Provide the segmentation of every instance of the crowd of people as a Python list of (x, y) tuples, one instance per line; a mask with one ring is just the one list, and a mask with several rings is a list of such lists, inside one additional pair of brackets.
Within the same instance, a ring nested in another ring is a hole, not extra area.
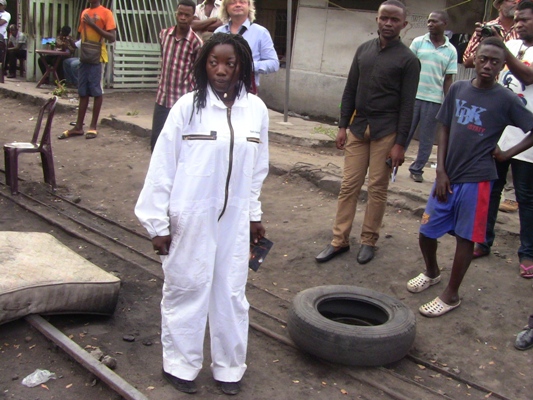
[[(442, 281), (437, 259), (438, 238), (448, 233), (456, 237), (456, 249), (449, 281), (443, 292), (433, 300), (419, 307), (419, 312), (426, 317), (439, 317), (461, 306), (459, 288), (473, 258), (488, 256), (495, 237), (494, 228), (502, 193), (509, 178), (515, 188), (520, 224), (519, 270), (522, 277), (533, 278), (533, 231), (529, 228), (533, 222), (533, 186), (531, 182), (533, 147), (533, 105), (529, 87), (533, 82), (532, 56), (526, 53), (533, 44), (533, 1), (495, 0), (493, 4), (499, 12), (499, 18), (486, 24), (479, 23), (464, 54), (464, 66), (475, 68), (476, 76), (472, 81), (452, 81), (457, 69), (457, 52), (443, 33), (449, 19), (445, 11), (431, 12), (427, 21), (428, 33), (413, 40), (409, 54), (400, 39), (400, 31), (406, 26), (406, 9), (402, 2), (390, 0), (382, 3), (378, 11), (377, 21), (379, 37), (363, 44), (357, 49), (348, 77), (342, 100), (339, 128), (336, 140), (337, 148), (344, 150), (345, 162), (332, 240), (315, 258), (321, 264), (350, 250), (349, 238), (361, 187), (368, 173), (368, 201), (363, 223), (357, 260), (362, 265), (373, 260), (386, 204), (388, 183), (392, 171), (403, 163), (403, 153), (418, 128), (420, 139), (417, 157), (409, 168), (411, 180), (422, 182), (423, 168), (427, 162), (436, 133), (438, 137), (436, 178), (421, 221), (419, 244), (425, 264), (425, 271), (407, 282), (407, 291), (419, 293)], [(515, 348), (523, 350), (533, 347), (533, 314), (526, 328), (517, 336)], [(509, 167), (513, 171), (511, 179), (508, 175)]]
[[(417, 158), (410, 166), (411, 179), (420, 183), (436, 134), (439, 142), (436, 178), (421, 221), (419, 243), (426, 270), (407, 282), (407, 291), (418, 294), (442, 281), (437, 259), (438, 239), (447, 233), (456, 237), (456, 249), (448, 284), (439, 296), (418, 308), (425, 317), (439, 317), (461, 306), (459, 289), (473, 258), (488, 255), (494, 236), (494, 224), (508, 169), (512, 169), (521, 226), (519, 257), (522, 277), (533, 277), (533, 246), (530, 230), (533, 190), (527, 178), (531, 163), (533, 116), (527, 85), (533, 83), (533, 72), (526, 54), (533, 42), (533, 2), (494, 1), (494, 6), (504, 15), (513, 12), (513, 25), (507, 28), (518, 37), (513, 41), (507, 31), (492, 27), (489, 35), (481, 35), (481, 24), (476, 30), (464, 57), (476, 70), (474, 80), (452, 82), (457, 70), (457, 52), (444, 33), (449, 19), (446, 11), (433, 11), (427, 19), (428, 33), (413, 40), (409, 49), (399, 38), (407, 23), (407, 11), (402, 1), (386, 0), (379, 7), (376, 20), (379, 36), (357, 47), (342, 97), (336, 147), (344, 151), (344, 169), (331, 242), (316, 257), (317, 262), (324, 263), (350, 250), (350, 236), (360, 191), (368, 174), (368, 199), (356, 262), (365, 264), (373, 260), (385, 211), (390, 174), (404, 163), (405, 150), (418, 129), (420, 140)], [(268, 169), (268, 118), (264, 104), (254, 95), (259, 85), (259, 74), (276, 71), (279, 66), (268, 32), (254, 22), (253, 0), (205, 1), (196, 8), (187, 0), (179, 2), (173, 46), (167, 45), (168, 30), (161, 31), (163, 72), (155, 109), (162, 108), (152, 142), (153, 152), (147, 177), (136, 207), (136, 214), (150, 234), (155, 252), (162, 257), (165, 276), (162, 304), (164, 377), (179, 390), (190, 394), (198, 391), (194, 382), (203, 361), (202, 345), (207, 320), (210, 326), (212, 371), (224, 394), (238, 394), (245, 367), (248, 305), (244, 292), (249, 239), (256, 241), (264, 235), (258, 196)], [(518, 333), (515, 348), (522, 350), (533, 347), (533, 325)], [(173, 54), (181, 54), (179, 71), (171, 72)], [(206, 43), (192, 30), (196, 20)], [(188, 80), (185, 71), (193, 70), (194, 80)], [(218, 25), (215, 14), (228, 22)], [(202, 21), (192, 13), (204, 12)], [(170, 78), (183, 76), (173, 84)]]
[[(361, 230), (357, 262), (362, 265), (373, 261), (387, 202), (388, 187), (392, 173), (404, 163), (406, 150), (418, 130), (419, 144), (416, 160), (409, 167), (410, 179), (420, 183), (436, 137), (438, 141), (436, 177), (420, 224), (419, 243), (426, 270), (407, 282), (406, 289), (413, 294), (423, 292), (442, 281), (437, 259), (438, 239), (448, 233), (456, 237), (456, 248), (449, 280), (441, 294), (418, 309), (425, 317), (439, 317), (461, 306), (459, 289), (473, 258), (488, 256), (495, 237), (494, 227), (505, 185), (514, 187), (520, 223), (519, 267), (522, 278), (533, 278), (533, 187), (530, 177), (533, 172), (533, 92), (533, 51), (533, 0), (495, 0), (493, 4), (500, 14), (496, 20), (478, 25), (463, 56), (464, 67), (475, 68), (475, 79), (452, 83), (458, 67), (457, 52), (445, 34), (449, 19), (445, 11), (435, 10), (427, 18), (428, 33), (414, 39), (409, 47), (401, 41), (400, 32), (408, 25), (406, 6), (399, 0), (387, 0), (380, 4), (376, 18), (378, 37), (360, 45), (355, 52), (342, 97), (336, 147), (344, 151), (344, 168), (331, 241), (315, 258), (322, 264), (350, 250), (350, 237), (360, 191), (368, 175), (368, 200)], [(163, 376), (181, 392), (196, 393), (195, 380), (202, 367), (204, 337), (209, 323), (213, 377), (224, 394), (237, 395), (246, 367), (249, 305), (245, 295), (250, 244), (264, 237), (260, 192), (268, 171), (268, 111), (258, 94), (261, 74), (276, 72), (280, 65), (269, 31), (255, 22), (254, 0), (206, 0), (197, 5), (193, 0), (179, 0), (176, 12), (176, 25), (160, 30), (161, 69), (152, 122), (151, 160), (143, 188), (134, 211), (150, 235), (155, 253), (161, 256), (165, 278), (161, 306), (162, 322)], [(77, 87), (81, 102), (74, 127), (63, 132), (58, 139), (80, 136), (97, 138), (97, 123), (103, 100), (102, 76), (107, 57), (105, 42), (112, 43), (117, 35), (114, 15), (97, 0), (89, 0), (90, 7), (82, 12), (78, 32), (82, 40), (76, 44), (71, 37), (65, 41), (73, 54), (79, 46), (80, 57), (69, 58), (64, 70)], [(515, 348), (523, 350), (533, 347), (533, 313), (526, 328), (517, 335)], [(86, 61), (86, 42), (102, 44), (97, 62)], [(7, 38), (4, 26), (11, 17), (4, 12), (6, 0), (0, 0), (0, 37)], [(95, 98), (92, 117), (87, 133), (82, 128), (90, 97)], [(15, 41), (11, 51), (21, 51), (25, 38), (9, 28)]]

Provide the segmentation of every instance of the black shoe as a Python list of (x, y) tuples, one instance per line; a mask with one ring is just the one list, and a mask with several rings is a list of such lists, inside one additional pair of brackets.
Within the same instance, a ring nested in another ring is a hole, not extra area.
[(423, 176), (422, 174), (412, 173), (411, 172), (410, 177), (414, 182), (420, 183), (424, 181)]
[(194, 381), (190, 381), (181, 379), (174, 376), (168, 373), (163, 370), (163, 377), (170, 383), (178, 390), (184, 393), (193, 394), (197, 392), (197, 387)]
[(360, 248), (359, 252), (357, 256), (357, 260), (359, 264), (365, 264), (372, 260), (374, 257), (375, 252), (375, 248), (374, 246), (366, 245), (362, 244)]
[(225, 382), (219, 381), (221, 391), (225, 394), (228, 395), (235, 395), (239, 393), (240, 391), (240, 381), (238, 382)]
[(11, 79), (15, 79), (16, 78), (16, 74), (9, 74), (8, 73), (7, 78)]
[(330, 244), (328, 244), (325, 249), (320, 252), (315, 258), (316, 262), (322, 263), (328, 261), (337, 256), (345, 252), (349, 251), (350, 247), (351, 246), (340, 247), (336, 248)]
[(529, 349), (533, 347), (533, 328), (526, 327), (526, 328), (519, 333), (518, 334), (514, 345), (516, 349), (521, 350), (525, 350)]

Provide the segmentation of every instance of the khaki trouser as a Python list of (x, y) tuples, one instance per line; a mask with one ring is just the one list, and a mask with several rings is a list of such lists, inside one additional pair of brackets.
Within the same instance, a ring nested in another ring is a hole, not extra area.
[(362, 140), (356, 137), (350, 132), (347, 133), (347, 141), (345, 147), (345, 154), (343, 178), (338, 200), (336, 219), (333, 228), (333, 239), (331, 243), (334, 247), (343, 247), (349, 245), (349, 237), (356, 211), (357, 201), (368, 170), (369, 179), (368, 184), (368, 200), (361, 235), (361, 244), (374, 246), (379, 238), (379, 233), (386, 207), (387, 192), (391, 170), (385, 162), (395, 142), (396, 134), (392, 134), (377, 140), (370, 141), (368, 127)]

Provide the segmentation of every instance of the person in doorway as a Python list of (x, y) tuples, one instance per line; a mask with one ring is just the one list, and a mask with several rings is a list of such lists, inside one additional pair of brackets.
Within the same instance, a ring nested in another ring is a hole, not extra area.
[(416, 160), (409, 166), (410, 178), (417, 182), (423, 182), (423, 170), (431, 154), (436, 132), (435, 118), (439, 110), (441, 104), (453, 81), (453, 77), (457, 72), (457, 53), (455, 48), (444, 34), (448, 21), (448, 14), (444, 11), (433, 11), (427, 19), (428, 33), (414, 39), (409, 47), (421, 61), (421, 69), (412, 124), (405, 147), (408, 147), (417, 129), (419, 133), (419, 145)]
[[(116, 36), (116, 23), (112, 12), (100, 4), (100, 0), (89, 0), (90, 7), (86, 9), (81, 13), (78, 31), (81, 35), (82, 41), (89, 40), (93, 42), (101, 42), (101, 50), (100, 63), (96, 64), (92, 64), (81, 62), (78, 71), (78, 93), (80, 98), (77, 118), (75, 126), (71, 129), (65, 131), (57, 138), (64, 139), (75, 136), (81, 136), (85, 135), (86, 139), (91, 139), (96, 138), (98, 133), (97, 128), (98, 120), (103, 102), (103, 94), (102, 81), (104, 68), (104, 64), (108, 62), (108, 56), (104, 40), (110, 43), (114, 43)], [(92, 117), (89, 128), (86, 134), (84, 132), (83, 128), (85, 116), (88, 106), (90, 97), (94, 98)]]
[(196, 8), (194, 19), (191, 24), (192, 29), (200, 36), (203, 41), (208, 40), (217, 28), (223, 25), (222, 21), (219, 18), (219, 14), (222, 2), (221, 0), (205, 0), (198, 4)]
[(504, 129), (509, 125), (520, 127), (525, 133), (533, 129), (533, 115), (516, 95), (496, 82), (496, 78), (504, 66), (507, 51), (504, 43), (498, 38), (493, 37), (483, 40), (478, 48), (475, 59), (476, 78), (471, 81), (456, 81), (451, 87), (437, 116), (439, 141), (437, 160), (437, 177), (422, 218), (419, 236), (419, 243), (426, 267), (425, 271), (407, 282), (407, 290), (413, 293), (419, 293), (440, 282), (441, 276), (437, 261), (438, 239), (448, 232), (456, 237), (456, 249), (448, 285), (439, 296), (419, 308), (419, 312), (426, 317), (439, 317), (460, 306), (459, 288), (470, 265), (475, 242), (484, 242), (489, 202), (492, 183), (497, 177), (495, 161), (505, 161), (533, 146), (533, 134), (523, 135), (523, 140), (505, 151), (496, 146)]
[[(491, 192), (485, 242), (475, 244), (473, 258), (489, 255), (495, 238), (495, 226), (499, 208), (501, 195), (507, 180), (509, 168), (511, 168), (516, 197), (519, 205), (518, 209), (520, 225), (520, 245), (518, 252), (520, 275), (525, 278), (533, 278), (533, 187), (531, 179), (533, 175), (533, 149), (529, 149), (506, 161), (496, 163), (498, 177), (493, 186)], [(520, 39), (506, 42), (506, 66), (500, 75), (500, 83), (505, 87), (516, 93), (517, 97), (524, 103), (527, 109), (533, 112), (533, 1), (521, 1), (515, 14), (515, 28), (519, 35)], [(525, 134), (518, 127), (510, 126), (505, 129), (499, 143), (499, 147), (503, 150), (509, 149), (521, 140)]]
[(164, 29), (160, 32), (161, 54), (162, 58), (161, 71), (152, 122), (151, 147), (152, 152), (169, 113), (172, 107), (179, 98), (193, 89), (192, 68), (203, 42), (191, 28), (196, 5), (192, 0), (180, 0), (175, 14), (177, 22), (176, 26)]
[(247, 41), (251, 48), (254, 62), (255, 86), (254, 93), (256, 93), (260, 83), (259, 75), (272, 73), (279, 70), (279, 59), (275, 50), (272, 39), (268, 30), (255, 22), (255, 9), (254, 0), (223, 0), (219, 16), (226, 23), (214, 32), (241, 34)]
[(405, 5), (398, 0), (387, 0), (380, 5), (376, 19), (379, 37), (362, 44), (357, 50), (350, 70), (342, 98), (339, 128), (336, 139), (337, 148), (345, 151), (343, 179), (338, 199), (337, 212), (333, 229), (333, 240), (315, 258), (317, 262), (325, 262), (350, 249), (349, 238), (356, 210), (359, 194), (368, 171), (368, 201), (361, 233), (361, 245), (357, 258), (358, 263), (365, 264), (374, 258), (375, 248), (386, 207), (389, 179), (392, 169), (400, 166), (404, 160), (404, 148), (411, 125), (420, 71), (420, 62), (410, 49), (401, 42), (400, 32), (407, 25)]
[(211, 370), (223, 393), (233, 396), (240, 391), (240, 382), (246, 369), (249, 306), (245, 294), (248, 271), (250, 240), (256, 242), (266, 234), (261, 221), (260, 190), (268, 172), (268, 111), (264, 103), (252, 93), (253, 63), (250, 47), (240, 35), (216, 33), (203, 45), (194, 69), (195, 91), (182, 96), (172, 108), (153, 152), (145, 182), (135, 208), (135, 213), (152, 238), (153, 249), (162, 257), (164, 275), (163, 298), (161, 304), (162, 320), (163, 376), (180, 391), (193, 394), (198, 390), (194, 381), (202, 367), (204, 340), (207, 320), (211, 339)]
[(8, 28), (11, 17), (10, 13), (5, 10), (7, 4), (6, 0), (0, 0), (0, 34), (1, 40), (3, 40), (7, 42), (8, 36)]
[[(72, 57), (76, 49), (75, 40), (70, 36), (71, 30), (70, 26), (63, 26), (55, 40), (55, 49), (60, 51), (64, 51), (69, 53), (69, 57), (65, 57), (65, 60)], [(58, 56), (46, 56), (46, 62), (50, 65), (54, 65)], [(57, 73), (60, 79), (64, 79), (63, 70), (63, 62), (58, 65)], [(44, 63), (40, 57), (38, 60), (38, 64), (41, 71), (44, 74), (46, 70)]]
[(9, 26), (9, 31), (10, 35), (8, 40), (6, 62), (8, 66), (9, 72), (7, 78), (16, 78), (17, 61), (22, 62), (26, 61), (27, 51), (27, 39), (25, 34), (19, 31), (16, 25), (13, 24)]

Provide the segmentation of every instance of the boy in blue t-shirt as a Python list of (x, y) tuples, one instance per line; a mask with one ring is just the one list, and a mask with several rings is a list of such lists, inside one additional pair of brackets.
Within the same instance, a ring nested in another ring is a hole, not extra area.
[(476, 78), (471, 81), (457, 81), (451, 87), (437, 116), (439, 140), (438, 146), (436, 180), (422, 219), (419, 237), (419, 245), (426, 264), (426, 271), (407, 282), (409, 292), (418, 293), (440, 282), (441, 278), (437, 260), (437, 239), (448, 233), (456, 236), (456, 250), (449, 282), (442, 294), (419, 308), (420, 313), (427, 317), (438, 317), (458, 307), (461, 303), (458, 290), (472, 259), (474, 242), (484, 242), (491, 186), (497, 175), (494, 160), (505, 161), (533, 146), (533, 134), (528, 134), (520, 143), (504, 152), (496, 145), (506, 125), (516, 126), (528, 133), (533, 127), (533, 115), (513, 92), (496, 83), (496, 77), (503, 68), (505, 60), (505, 45), (499, 38), (491, 37), (484, 40), (478, 48), (475, 59)]

